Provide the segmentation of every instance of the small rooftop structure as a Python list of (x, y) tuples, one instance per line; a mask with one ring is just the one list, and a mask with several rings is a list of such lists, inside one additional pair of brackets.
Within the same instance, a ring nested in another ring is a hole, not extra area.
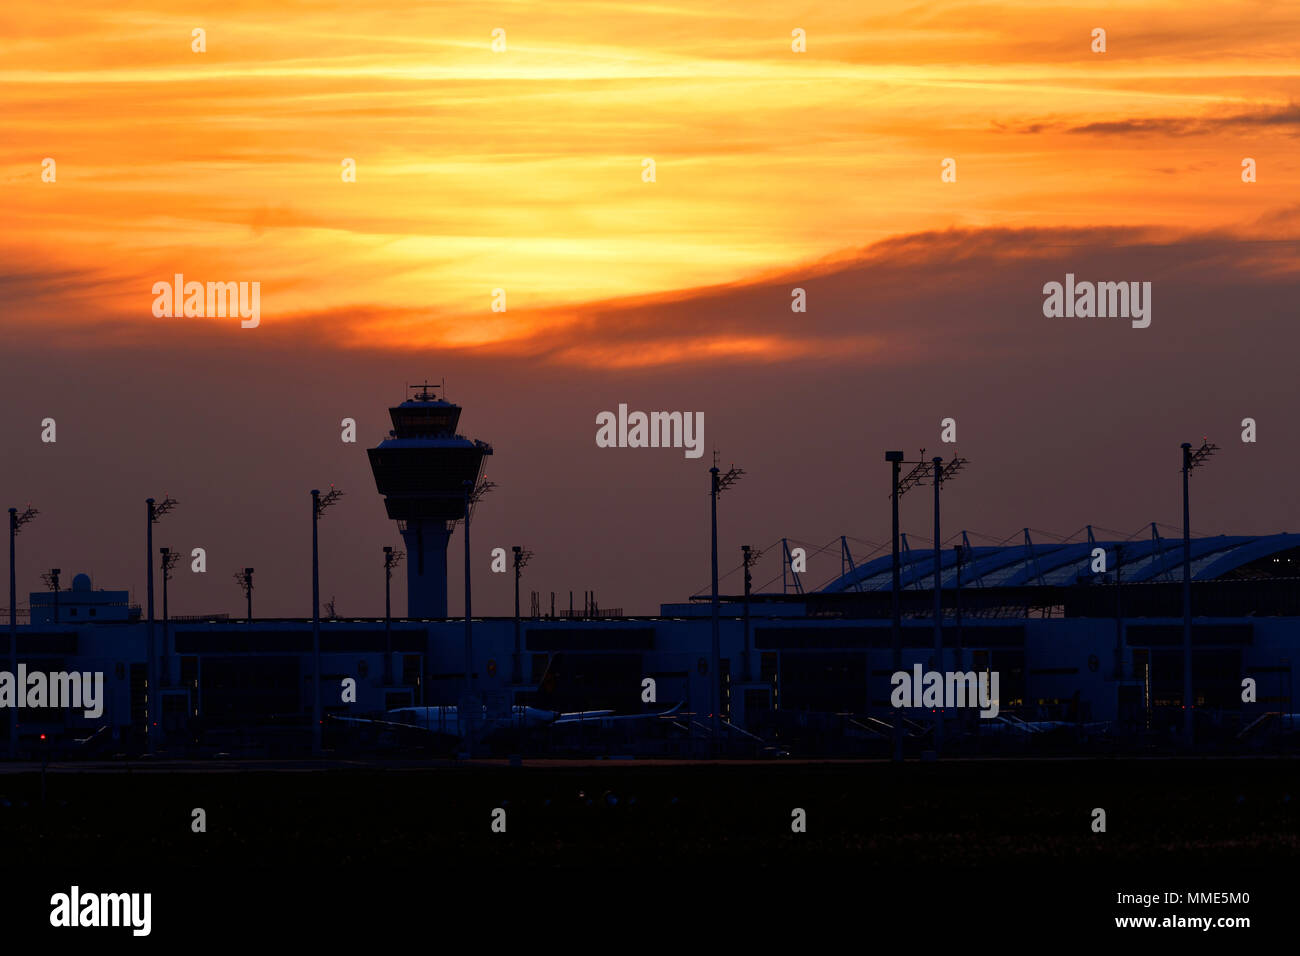
[(78, 624), (90, 622), (128, 622), (140, 619), (140, 608), (129, 604), (129, 590), (95, 589), (90, 575), (79, 573), (73, 577), (71, 590), (30, 592), (31, 623), (35, 626), (58, 624)]

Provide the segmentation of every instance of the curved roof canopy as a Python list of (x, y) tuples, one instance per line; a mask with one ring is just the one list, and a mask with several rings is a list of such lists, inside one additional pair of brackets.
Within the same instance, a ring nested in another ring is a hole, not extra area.
[[(1182, 538), (1154, 538), (1143, 540), (1029, 544), (966, 549), (961, 568), (961, 587), (1009, 587), (1047, 585), (1055, 586), (1112, 582), (1118, 562), (1124, 582), (1175, 581), (1182, 580), (1183, 548)], [(1291, 566), (1278, 574), (1300, 575), (1300, 554), (1285, 555), (1300, 548), (1300, 534), (1281, 534), (1262, 536), (1220, 536), (1191, 539), (1191, 578), (1199, 581), (1212, 580), (1271, 557)], [(820, 588), (824, 593), (891, 590), (892, 555), (883, 555)], [(902, 588), (932, 589), (934, 549), (912, 549), (900, 554)], [(956, 554), (950, 547), (941, 553), (941, 587), (952, 588), (957, 584)], [(1092, 570), (1094, 548), (1104, 549), (1106, 573), (1100, 575)]]

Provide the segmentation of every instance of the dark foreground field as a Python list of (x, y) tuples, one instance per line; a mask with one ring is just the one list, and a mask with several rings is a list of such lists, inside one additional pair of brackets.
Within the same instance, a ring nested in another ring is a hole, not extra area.
[[(1005, 926), (1055, 925), (1065, 935), (1114, 927), (1113, 916), (1177, 913), (1256, 917), (1248, 934), (1273, 931), (1300, 885), (1300, 762), (1281, 759), (1097, 760), (870, 763), (653, 764), (624, 762), (420, 767), (343, 765), (218, 772), (202, 765), (95, 773), (69, 766), (47, 773), (43, 803), (40, 771), (0, 773), (0, 830), (10, 887), (0, 903), (0, 917), (7, 926), (47, 927), (51, 892), (148, 890), (153, 893), (154, 936), (264, 926), (314, 938), (379, 925), (390, 929), (493, 925), (499, 931), (607, 918), (671, 920), (685, 912), (730, 924), (798, 931), (835, 922), (922, 919), (933, 933), (970, 918)], [(1116, 893), (1250, 892), (1250, 903), (1155, 907), (1118, 905)], [(206, 813), (206, 833), (191, 830), (196, 807)], [(806, 814), (806, 832), (791, 832), (795, 809)], [(495, 809), (504, 810), (505, 833), (492, 832)], [(1105, 810), (1105, 833), (1092, 830), (1096, 808)]]

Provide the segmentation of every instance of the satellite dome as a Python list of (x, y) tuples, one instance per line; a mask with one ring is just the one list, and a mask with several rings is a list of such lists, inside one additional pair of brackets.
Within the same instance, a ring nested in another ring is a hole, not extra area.
[(92, 586), (91, 578), (84, 573), (79, 573), (73, 578), (72, 587), (73, 591), (90, 591)]

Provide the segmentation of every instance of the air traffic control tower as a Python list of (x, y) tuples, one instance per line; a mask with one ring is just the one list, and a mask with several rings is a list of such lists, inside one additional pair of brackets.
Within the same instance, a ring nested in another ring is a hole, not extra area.
[(426, 382), (413, 397), (388, 410), (394, 426), (389, 438), (367, 452), (378, 490), (384, 496), (388, 517), (397, 520), (407, 549), (408, 617), (445, 617), (447, 613), (447, 573), (446, 552), (455, 522), (465, 517), (467, 484), (471, 492), (478, 484), (486, 455), (493, 454), (490, 444), (455, 434), (462, 408), (436, 396)]

